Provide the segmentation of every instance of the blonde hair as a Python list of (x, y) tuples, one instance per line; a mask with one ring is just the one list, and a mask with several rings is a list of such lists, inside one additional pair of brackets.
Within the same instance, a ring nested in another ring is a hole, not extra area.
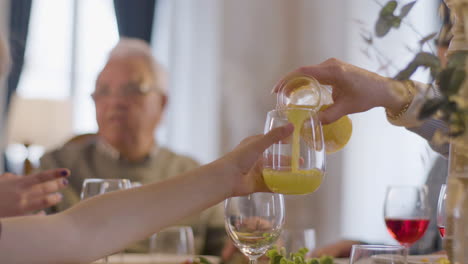
[(11, 63), (10, 52), (5, 38), (3, 33), (0, 33), (0, 80), (3, 80), (7, 75), (10, 69)]
[(152, 76), (155, 83), (157, 89), (165, 95), (167, 88), (167, 75), (163, 67), (156, 60), (152, 53), (151, 46), (144, 41), (136, 38), (124, 38), (126, 37), (120, 39), (116, 45), (111, 51), (108, 58), (108, 62), (114, 59), (123, 59), (136, 58), (140, 60), (145, 66)]

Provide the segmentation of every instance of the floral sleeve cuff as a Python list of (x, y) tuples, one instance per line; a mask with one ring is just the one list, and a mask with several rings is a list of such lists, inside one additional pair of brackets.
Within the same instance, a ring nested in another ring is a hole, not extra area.
[(413, 94), (413, 99), (411, 103), (405, 112), (400, 115), (399, 118), (395, 119), (387, 118), (390, 123), (397, 126), (403, 126), (409, 128), (420, 126), (424, 121), (419, 120), (418, 116), (421, 109), (424, 103), (427, 98), (432, 98), (440, 96), (440, 95), (436, 89), (432, 89), (430, 85), (425, 84), (418, 82), (414, 82), (413, 91), (411, 91)]

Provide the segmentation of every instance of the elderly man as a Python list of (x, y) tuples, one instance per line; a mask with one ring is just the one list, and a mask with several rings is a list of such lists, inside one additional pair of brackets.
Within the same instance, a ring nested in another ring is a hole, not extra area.
[[(42, 157), (40, 166), (42, 170), (51, 168), (62, 167), (69, 168), (73, 175), (70, 179), (70, 187), (65, 190), (63, 200), (58, 206), (58, 210), (64, 210), (80, 200), (79, 196), (84, 178), (126, 178), (143, 184), (161, 180), (184, 172), (198, 166), (197, 162), (188, 157), (177, 154), (156, 144), (154, 135), (162, 116), (167, 100), (164, 73), (152, 55), (150, 47), (145, 42), (135, 39), (122, 39), (111, 52), (107, 62), (97, 78), (95, 90), (92, 96), (94, 100), (96, 109), (96, 117), (99, 129), (97, 135), (80, 139), (66, 144), (61, 148), (46, 154)], [(213, 244), (217, 247), (222, 247), (224, 236), (219, 236), (223, 231), (222, 211), (215, 207), (178, 224), (190, 225), (194, 229), (196, 253), (214, 254), (219, 249), (206, 248), (205, 242)], [(133, 246), (128, 250), (135, 252), (143, 252), (148, 250), (146, 244), (140, 243), (138, 248)], [(217, 235), (210, 235), (218, 241), (205, 241), (210, 230)]]

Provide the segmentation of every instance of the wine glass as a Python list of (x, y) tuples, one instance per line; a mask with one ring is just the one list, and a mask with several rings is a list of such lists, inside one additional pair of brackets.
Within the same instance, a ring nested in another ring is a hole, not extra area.
[[(120, 190), (126, 189), (130, 189), (132, 185), (130, 180), (126, 179), (106, 179), (92, 178), (88, 178), (84, 180), (80, 196), (80, 199), (83, 200), (99, 195), (110, 192)], [(106, 255), (100, 262), (108, 263), (110, 261)]]
[(323, 138), (322, 128), (316, 112), (314, 110), (305, 108), (290, 108), (282, 110), (273, 110), (268, 112), (265, 127), (265, 133), (276, 127), (283, 126), (290, 122), (295, 126), (293, 135), (284, 140), (278, 142), (269, 147), (264, 153), (263, 172), (263, 177), (270, 190), (277, 193), (290, 194), (305, 194), (313, 192), (320, 186), (323, 178), (325, 166), (325, 150)]
[(233, 197), (225, 200), (225, 223), (226, 231), (236, 247), (245, 255), (250, 259), (250, 264), (256, 264), (258, 258), (264, 254), (276, 241), (279, 237), (284, 223), (285, 212), (284, 199), (281, 194), (271, 193), (256, 193), (245, 196), (237, 197)]
[(302, 248), (307, 248), (309, 252), (313, 251), (316, 245), (316, 239), (315, 230), (311, 228), (302, 229), (300, 228), (288, 228), (283, 230), (276, 244), (279, 249), (284, 248), (286, 255), (296, 252)]
[(90, 178), (86, 178), (83, 183), (80, 198), (82, 200), (98, 195), (118, 190), (128, 189), (132, 187), (131, 181), (127, 179), (108, 179)]
[(446, 217), (446, 213), (445, 211), (447, 194), (446, 196), (446, 184), (442, 184), (441, 187), (438, 201), (437, 214), (437, 225), (441, 236), (443, 239), (445, 235)]
[(427, 187), (425, 186), (391, 186), (387, 188), (384, 209), (384, 216), (387, 229), (392, 236), (402, 245), (408, 248), (415, 242), (423, 236), (428, 226), (430, 217), (430, 211), (427, 198)]
[(151, 236), (150, 243), (150, 253), (164, 254), (183, 255), (195, 255), (194, 237), (192, 228), (189, 226), (171, 226), (173, 227), (166, 228)]
[(350, 260), (349, 264), (372, 264), (376, 263), (395, 264), (403, 264), (407, 263), (406, 260), (408, 251), (405, 247), (397, 245), (388, 246), (380, 245), (353, 245), (352, 248)]

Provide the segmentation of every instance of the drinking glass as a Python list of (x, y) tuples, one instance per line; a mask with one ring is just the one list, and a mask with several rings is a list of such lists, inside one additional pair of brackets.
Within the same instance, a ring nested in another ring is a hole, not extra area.
[(161, 231), (151, 236), (150, 243), (150, 253), (164, 254), (183, 255), (195, 255), (194, 237), (192, 228), (189, 226), (172, 226)]
[(407, 249), (405, 247), (397, 245), (392, 246), (376, 245), (353, 245), (352, 248), (350, 260), (350, 264), (375, 264), (379, 263), (386, 264), (406, 264), (407, 253)]
[(126, 179), (107, 179), (89, 178), (84, 180), (81, 191), (80, 198), (82, 200), (98, 195), (118, 190), (128, 189), (132, 187), (130, 180)]
[(387, 229), (392, 236), (402, 245), (406, 247), (410, 247), (415, 242), (423, 236), (429, 224), (430, 212), (427, 197), (427, 186), (391, 186), (387, 188), (384, 209), (384, 216)]
[(264, 254), (277, 240), (280, 236), (284, 221), (285, 214), (284, 199), (281, 194), (271, 193), (255, 193), (247, 196), (233, 197), (225, 200), (225, 225), (227, 233), (239, 250), (250, 259), (250, 264), (256, 264), (258, 258)]
[(288, 257), (290, 253), (296, 252), (302, 248), (307, 248), (310, 253), (314, 249), (316, 245), (316, 241), (315, 230), (311, 228), (306, 229), (294, 228), (283, 229), (283, 230), (276, 244), (279, 249), (284, 248)]
[[(84, 180), (81, 191), (80, 198), (82, 200), (106, 193), (119, 190), (127, 189), (131, 188), (131, 184), (130, 180), (126, 179), (107, 179), (89, 178)], [(107, 256), (99, 261), (107, 263), (110, 261), (109, 260)]]
[(446, 194), (446, 184), (442, 184), (440, 191), (438, 202), (437, 213), (437, 225), (441, 236), (443, 239), (445, 235), (446, 215), (445, 208), (447, 195)]
[(285, 194), (305, 194), (313, 192), (319, 187), (323, 179), (325, 164), (325, 150), (321, 123), (318, 119), (317, 114), (314, 110), (305, 108), (290, 108), (282, 110), (273, 110), (268, 112), (265, 127), (265, 134), (274, 128), (286, 125), (288, 122), (294, 124), (294, 130), (293, 135), (284, 140), (278, 142), (269, 147), (264, 153), (264, 163), (263, 176), (266, 184), (273, 192)]

